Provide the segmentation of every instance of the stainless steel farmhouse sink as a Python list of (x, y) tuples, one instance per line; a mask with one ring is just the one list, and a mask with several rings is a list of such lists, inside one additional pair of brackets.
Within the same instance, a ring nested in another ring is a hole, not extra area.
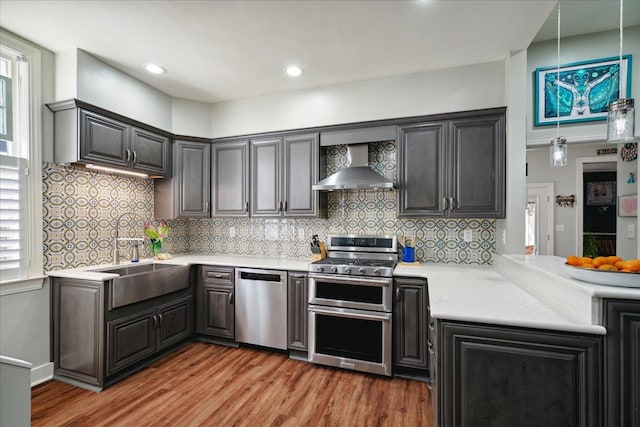
[(111, 279), (110, 289), (108, 293), (108, 306), (109, 310), (167, 294), (189, 287), (189, 266), (154, 263), (149, 264), (131, 265), (92, 270), (108, 273), (119, 274), (117, 278)]

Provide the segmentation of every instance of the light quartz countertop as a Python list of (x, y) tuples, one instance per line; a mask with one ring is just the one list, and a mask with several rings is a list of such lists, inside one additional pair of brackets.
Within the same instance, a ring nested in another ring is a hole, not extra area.
[[(394, 276), (427, 278), (428, 282), (431, 316), (435, 318), (592, 334), (606, 334), (606, 330), (602, 327), (601, 298), (640, 299), (640, 288), (626, 288), (596, 285), (583, 282), (570, 278), (563, 268), (564, 259), (550, 256), (494, 255), (494, 266), (477, 266), (438, 264), (407, 265), (400, 263), (394, 271)], [(308, 271), (309, 259), (249, 256), (213, 255), (180, 255), (165, 261), (141, 260), (139, 264), (154, 262), (179, 265), (213, 265), (294, 271)], [(115, 267), (111, 265), (94, 266), (48, 272), (48, 276), (100, 281), (115, 279), (119, 275), (99, 271)], [(118, 266), (132, 265), (128, 261)]]

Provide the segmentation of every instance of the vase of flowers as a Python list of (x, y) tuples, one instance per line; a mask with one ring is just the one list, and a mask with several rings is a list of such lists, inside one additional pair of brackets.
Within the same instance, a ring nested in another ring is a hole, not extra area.
[(164, 250), (164, 239), (168, 236), (171, 228), (167, 225), (166, 221), (162, 220), (157, 227), (154, 227), (150, 221), (145, 221), (145, 232), (146, 236), (150, 239), (151, 247), (154, 257), (158, 258)]

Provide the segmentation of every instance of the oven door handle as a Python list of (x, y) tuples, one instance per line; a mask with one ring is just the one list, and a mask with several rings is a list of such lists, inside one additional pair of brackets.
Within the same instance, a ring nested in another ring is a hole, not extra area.
[(329, 307), (308, 306), (308, 311), (317, 314), (334, 315), (339, 315), (339, 317), (345, 317), (366, 320), (373, 320), (390, 321), (392, 317), (392, 313), (380, 312), (376, 312), (364, 310), (357, 310)]
[(352, 285), (363, 285), (367, 286), (374, 285), (378, 287), (387, 287), (391, 286), (392, 282), (392, 278), (377, 279), (373, 279), (360, 276), (355, 276), (358, 277), (353, 279), (342, 277), (335, 275), (329, 275), (313, 274), (313, 273), (308, 275), (310, 279), (323, 280), (327, 281), (331, 283), (347, 284)]

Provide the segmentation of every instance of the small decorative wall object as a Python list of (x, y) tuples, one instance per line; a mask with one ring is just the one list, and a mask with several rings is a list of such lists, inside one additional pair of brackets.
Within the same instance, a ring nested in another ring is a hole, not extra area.
[[(631, 76), (629, 72), (631, 65), (631, 55), (624, 55), (620, 64), (619, 57), (606, 58), (561, 65), (558, 72), (558, 65), (535, 69), (535, 125), (539, 126), (559, 123), (572, 123), (607, 119), (609, 103), (619, 98), (631, 98)], [(558, 84), (559, 88), (559, 101), (556, 96)], [(559, 73), (559, 82), (555, 81)]]
[(633, 142), (635, 143), (625, 143), (621, 149), (621, 156), (622, 160), (628, 162), (633, 161), (637, 159), (637, 143)]
[(617, 148), (615, 147), (612, 148), (600, 149), (599, 148), (596, 152), (597, 155), (610, 155), (617, 154)]
[(630, 172), (626, 183), (631, 184), (635, 183), (635, 178), (634, 173)]
[(616, 181), (604, 181), (600, 182), (587, 182), (587, 206), (596, 206), (613, 205), (615, 204), (616, 190)]
[(575, 203), (575, 195), (571, 194), (573, 195), (565, 196), (559, 196), (561, 195), (556, 196), (556, 203), (561, 207), (573, 207)]
[(623, 217), (633, 217), (637, 216), (637, 195), (629, 195), (625, 196), (618, 196), (618, 216)]

